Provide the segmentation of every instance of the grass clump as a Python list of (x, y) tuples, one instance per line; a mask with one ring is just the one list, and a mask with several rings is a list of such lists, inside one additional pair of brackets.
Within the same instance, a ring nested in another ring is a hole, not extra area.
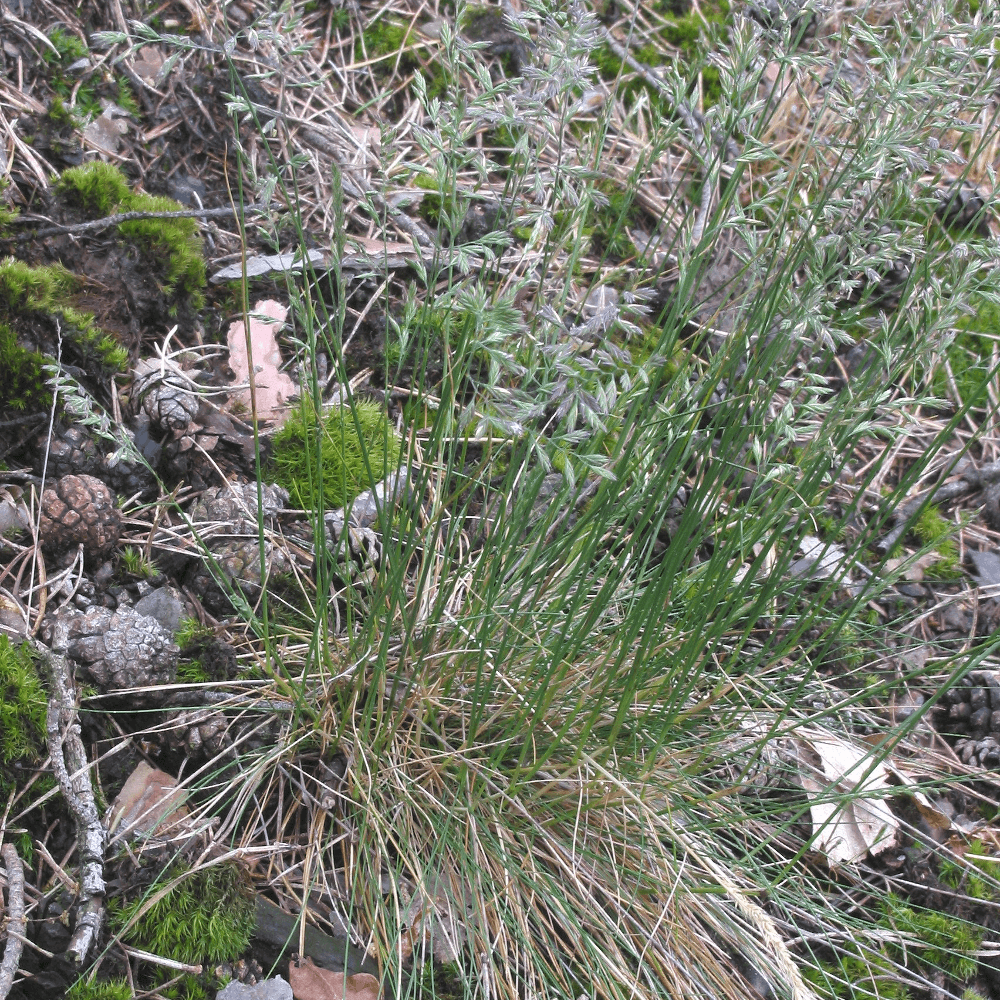
[[(202, 291), (206, 282), (205, 265), (196, 221), (191, 218), (141, 219), (119, 223), (118, 232), (141, 247), (158, 261), (162, 268), (161, 289), (167, 297), (186, 299), (192, 308), (200, 308), (204, 300)], [(133, 192), (121, 172), (111, 164), (95, 161), (63, 172), (58, 183), (59, 191), (93, 218), (127, 212), (167, 212), (183, 210), (184, 206), (170, 198)]]
[[(383, 479), (399, 462), (400, 442), (381, 407), (373, 402), (356, 401), (350, 406), (339, 406), (317, 419), (308, 411), (294, 414), (274, 437), (271, 465), (277, 482), (288, 490), (293, 501), (306, 510), (315, 509), (319, 502), (330, 510), (343, 507), (359, 493)], [(311, 456), (320, 455), (317, 481), (317, 468)]]
[(35, 760), (45, 747), (45, 730), (47, 707), (47, 698), (34, 666), (31, 654), (26, 645), (14, 646), (7, 636), (0, 636), (0, 765), (0, 798), (6, 797), (14, 785), (13, 768), (17, 765)]

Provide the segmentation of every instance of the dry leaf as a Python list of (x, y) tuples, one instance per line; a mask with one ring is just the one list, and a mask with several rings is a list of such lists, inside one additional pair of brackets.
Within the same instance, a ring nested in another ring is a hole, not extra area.
[(801, 784), (806, 791), (832, 799), (843, 796), (842, 801), (817, 801), (810, 804), (814, 836), (813, 847), (825, 853), (832, 865), (858, 862), (868, 853), (876, 855), (896, 844), (898, 822), (878, 792), (889, 788), (887, 768), (881, 763), (873, 763), (869, 750), (857, 747), (828, 733), (795, 739)]
[(109, 103), (100, 116), (96, 118), (83, 129), (83, 136), (85, 141), (92, 146), (106, 153), (113, 154), (117, 152), (120, 144), (121, 136), (127, 132), (128, 126), (127, 118), (129, 113), (115, 104)]
[(225, 267), (211, 275), (209, 280), (213, 283), (241, 279), (245, 272), (247, 278), (268, 275), (276, 272), (281, 273), (300, 272), (304, 265), (304, 261), (313, 266), (324, 267), (328, 265), (327, 257), (323, 252), (316, 249), (310, 249), (304, 256), (297, 252), (274, 255), (251, 255), (246, 258), (245, 267), (242, 261)]
[(317, 967), (310, 958), (306, 958), (300, 963), (291, 962), (289, 966), (289, 979), (294, 997), (298, 1000), (380, 1000), (381, 992), (378, 981), (375, 976), (365, 973), (349, 975)]
[(935, 839), (944, 840), (943, 834), (952, 828), (952, 819), (949, 811), (953, 808), (947, 800), (940, 800), (940, 804), (936, 802), (920, 789), (916, 780), (909, 774), (890, 764), (888, 768), (890, 772), (900, 783), (914, 801), (923, 819), (937, 835)]
[(140, 762), (129, 776), (111, 807), (108, 828), (112, 833), (120, 826), (122, 835), (162, 832), (187, 815), (189, 811), (183, 804), (187, 792), (177, 787), (177, 781), (169, 774), (153, 768), (145, 762)]
[(381, 238), (350, 235), (347, 242), (357, 246), (361, 252), (375, 256), (388, 255), (386, 256), (401, 255), (415, 257), (420, 256), (412, 244), (394, 241), (388, 241)]
[(154, 87), (157, 82), (165, 61), (165, 57), (161, 49), (156, 46), (145, 46), (140, 49), (132, 66), (133, 71), (146, 83)]
[[(251, 349), (255, 375), (257, 418), (281, 424), (288, 413), (288, 403), (298, 389), (294, 382), (279, 369), (281, 358), (276, 336), (287, 315), (287, 308), (273, 300), (265, 300), (255, 304), (249, 317)], [(236, 376), (237, 385), (249, 382), (249, 366), (247, 354), (247, 340), (243, 321), (236, 321), (230, 326), (228, 337), (230, 352), (230, 364)], [(242, 403), (248, 411), (252, 408), (249, 388), (234, 394), (234, 398)]]
[(806, 536), (801, 541), (799, 547), (804, 555), (791, 564), (788, 570), (789, 575), (794, 578), (826, 579), (842, 571), (845, 554), (843, 547), (835, 544), (828, 544), (813, 536)]

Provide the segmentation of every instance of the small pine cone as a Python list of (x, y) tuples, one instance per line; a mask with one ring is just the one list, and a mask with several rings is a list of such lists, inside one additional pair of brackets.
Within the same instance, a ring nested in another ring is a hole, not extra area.
[(124, 689), (173, 683), (175, 679), (179, 649), (170, 635), (154, 617), (141, 615), (126, 605), (114, 612), (99, 606), (93, 606), (83, 613), (70, 618), (68, 629), (68, 653), (71, 658), (81, 663), (98, 686), (105, 689)]
[(332, 519), (328, 515), (326, 525), (326, 532), (330, 551), (335, 553), (338, 561), (338, 574), (343, 585), (349, 581), (355, 586), (365, 586), (373, 583), (383, 559), (382, 537), (369, 528), (361, 528)]
[(986, 768), (997, 768), (1000, 764), (1000, 744), (995, 737), (990, 736), (982, 739), (962, 738), (956, 741), (955, 751), (965, 764)]
[(81, 543), (88, 558), (96, 560), (105, 557), (118, 542), (121, 525), (121, 514), (115, 507), (115, 498), (106, 485), (98, 479), (85, 475), (66, 475), (53, 486), (42, 493), (39, 529), (43, 545), (52, 550), (66, 550)]
[[(190, 516), (196, 527), (208, 523), (209, 529), (214, 522), (227, 525), (227, 533), (241, 534), (256, 533), (258, 504), (257, 484), (248, 482), (207, 489), (191, 509)], [(265, 521), (273, 518), (287, 506), (289, 493), (279, 485), (263, 484), (261, 491)]]
[(165, 743), (172, 749), (182, 749), (189, 757), (210, 756), (218, 754), (229, 743), (228, 734), (229, 722), (223, 712), (210, 708), (182, 709), (168, 711), (165, 715)]
[(199, 401), (182, 379), (153, 360), (143, 360), (136, 365), (134, 391), (135, 397), (141, 400), (142, 409), (149, 417), (152, 424), (177, 436), (184, 434), (199, 410)]
[(249, 986), (255, 985), (263, 979), (264, 973), (261, 964), (254, 959), (246, 960), (242, 958), (233, 963), (225, 962), (215, 967), (214, 972), (217, 979), (225, 979), (234, 980)]
[(69, 475), (81, 475), (96, 476), (102, 471), (102, 457), (92, 436), (82, 427), (76, 424), (64, 425), (55, 426), (50, 442), (47, 435), (40, 436), (36, 442), (40, 456), (48, 455), (47, 471), (49, 476), (56, 479)]
[[(210, 544), (210, 554), (188, 573), (187, 584), (202, 600), (204, 604), (213, 614), (224, 615), (232, 611), (232, 604), (225, 588), (218, 583), (209, 560), (214, 560), (217, 573), (221, 574), (230, 585), (241, 590), (248, 601), (255, 602), (261, 593), (260, 548), (256, 537), (217, 539)], [(266, 575), (290, 570), (290, 563), (283, 550), (265, 539), (264, 546)]]

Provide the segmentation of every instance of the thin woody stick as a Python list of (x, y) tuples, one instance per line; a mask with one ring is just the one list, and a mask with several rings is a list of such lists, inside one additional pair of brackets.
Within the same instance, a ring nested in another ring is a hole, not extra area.
[(5, 1000), (12, 988), (14, 976), (18, 968), (23, 946), (23, 941), (26, 925), (23, 891), (24, 887), (22, 863), (13, 845), (7, 842), (0, 850), (6, 868), (8, 887), (8, 905), (7, 940), (2, 961), (0, 965), (0, 1000)]
[(80, 892), (76, 926), (66, 953), (75, 964), (81, 965), (100, 934), (105, 890), (103, 863), (106, 835), (94, 797), (85, 750), (81, 739), (70, 671), (65, 654), (68, 644), (68, 630), (65, 623), (58, 623), (54, 631), (51, 649), (38, 642), (33, 643), (49, 682), (50, 692), (46, 725), (48, 749), (61, 792), (76, 820), (80, 873)]

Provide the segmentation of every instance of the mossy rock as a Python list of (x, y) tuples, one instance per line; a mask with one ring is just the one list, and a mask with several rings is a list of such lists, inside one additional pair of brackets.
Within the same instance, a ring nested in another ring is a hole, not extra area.
[(7, 636), (0, 636), (0, 800), (4, 800), (15, 785), (15, 766), (29, 764), (39, 759), (45, 747), (45, 730), (47, 707), (47, 698), (36, 671), (31, 653), (26, 645), (14, 646)]
[(112, 337), (96, 326), (92, 315), (72, 308), (70, 300), (79, 283), (77, 278), (60, 265), (32, 267), (11, 257), (0, 262), (0, 410), (28, 411), (49, 405), (50, 395), (43, 365), (53, 363), (58, 337), (63, 340), (63, 360), (79, 366), (90, 376), (105, 380), (123, 370), (128, 359), (127, 351)]
[[(204, 301), (203, 292), (206, 282), (206, 271), (197, 222), (192, 218), (130, 220), (120, 223), (117, 228), (118, 233), (152, 256), (160, 271), (162, 291), (167, 298), (186, 301), (193, 309), (200, 308)], [(91, 218), (99, 218), (114, 214), (133, 212), (170, 212), (183, 210), (184, 206), (169, 198), (133, 192), (123, 174), (115, 167), (100, 160), (63, 171), (56, 187), (66, 199), (80, 208)]]
[(308, 410), (294, 414), (274, 437), (271, 462), (274, 479), (287, 489), (294, 503), (306, 510), (313, 510), (321, 500), (326, 510), (342, 508), (361, 492), (380, 482), (399, 463), (400, 441), (380, 406), (372, 402), (355, 400), (352, 405), (340, 405), (318, 418)]

